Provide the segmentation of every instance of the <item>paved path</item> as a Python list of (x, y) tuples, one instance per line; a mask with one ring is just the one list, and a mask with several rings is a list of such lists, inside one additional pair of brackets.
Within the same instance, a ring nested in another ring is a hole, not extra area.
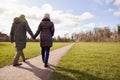
[(56, 65), (61, 58), (73, 45), (74, 44), (70, 44), (70, 45), (57, 49), (51, 52), (50, 51), (49, 62), (50, 68), (44, 68), (44, 64), (42, 62), (41, 56), (40, 56), (27, 60), (26, 63), (22, 63), (24, 64), (18, 67), (13, 67), (12, 65), (8, 66), (6, 66), (0, 69), (0, 80), (47, 80), (50, 76), (55, 68), (54, 66), (56, 66)]

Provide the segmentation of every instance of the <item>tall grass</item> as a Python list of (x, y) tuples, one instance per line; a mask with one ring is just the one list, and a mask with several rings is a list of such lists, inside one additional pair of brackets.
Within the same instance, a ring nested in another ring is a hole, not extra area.
[[(15, 44), (11, 44), (10, 42), (0, 42), (0, 67), (1, 67), (12, 64), (13, 60), (14, 57), (16, 52), (15, 48)], [(32, 58), (36, 56), (40, 55), (41, 51), (41, 49), (39, 45), (39, 42), (28, 42), (25, 49), (24, 48), (24, 52), (25, 56), (29, 59), (30, 58)], [(54, 43), (52, 48), (51, 46), (51, 50), (52, 50), (65, 46), (69, 44), (70, 43)], [(21, 61), (21, 58), (20, 59)]]
[(120, 80), (120, 43), (76, 43), (73, 48), (69, 51), (68, 52), (61, 60), (56, 68), (56, 69), (53, 74), (53, 76), (49, 79), (52, 80)]

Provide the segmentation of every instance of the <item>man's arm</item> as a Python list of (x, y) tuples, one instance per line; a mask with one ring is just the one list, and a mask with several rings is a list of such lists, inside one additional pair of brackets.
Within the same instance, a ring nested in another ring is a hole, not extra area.
[(28, 24), (26, 20), (25, 25), (26, 31), (29, 33), (32, 38), (34, 38), (34, 37), (33, 33)]

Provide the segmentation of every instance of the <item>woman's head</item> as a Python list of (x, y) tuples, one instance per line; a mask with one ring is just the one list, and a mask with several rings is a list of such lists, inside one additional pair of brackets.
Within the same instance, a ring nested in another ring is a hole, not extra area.
[(50, 19), (50, 14), (49, 13), (45, 13), (44, 16), (44, 18), (46, 18)]

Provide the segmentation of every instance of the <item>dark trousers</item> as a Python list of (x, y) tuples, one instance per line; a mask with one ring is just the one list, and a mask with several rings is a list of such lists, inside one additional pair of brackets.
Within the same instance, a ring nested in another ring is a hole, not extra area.
[(49, 55), (50, 47), (41, 47), (42, 49), (42, 59), (45, 64), (48, 64)]
[(17, 52), (15, 56), (13, 64), (18, 64), (18, 61), (21, 55), (23, 61), (25, 61), (25, 57), (23, 51), (24, 50), (21, 50), (17, 49)]

